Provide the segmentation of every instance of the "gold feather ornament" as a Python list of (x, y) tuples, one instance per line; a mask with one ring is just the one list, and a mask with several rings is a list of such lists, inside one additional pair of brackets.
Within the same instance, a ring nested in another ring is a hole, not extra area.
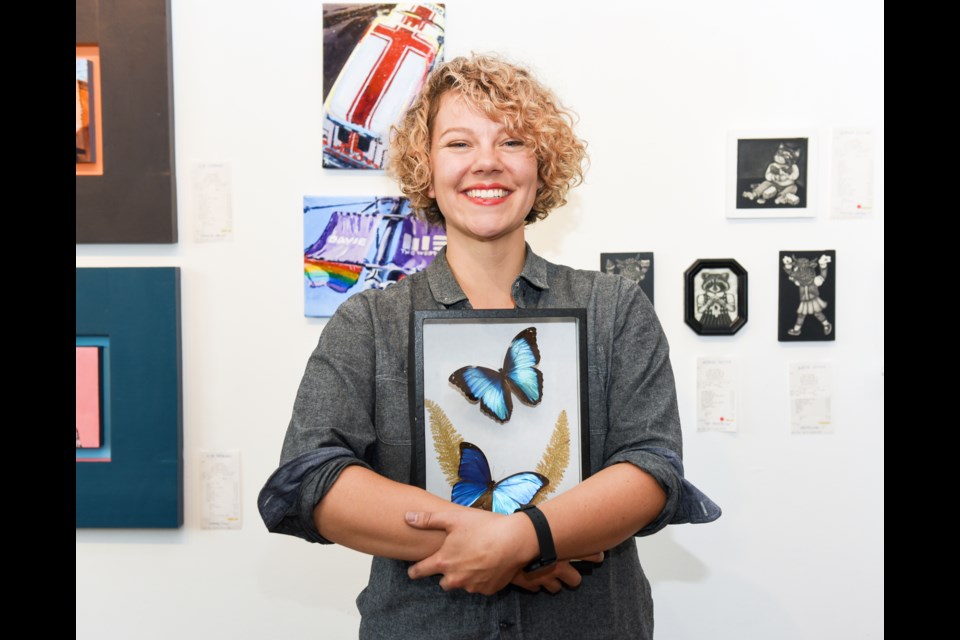
[(430, 426), (438, 463), (444, 475), (451, 487), (459, 481), (460, 445), (464, 438), (457, 431), (441, 408), (433, 401), (425, 399), (424, 402), (430, 416)]
[[(437, 403), (425, 398), (424, 403), (429, 415), (430, 427), (438, 464), (447, 482), (453, 488), (461, 479), (459, 473), (461, 459), (460, 446), (464, 439)], [(546, 477), (549, 482), (530, 500), (534, 504), (539, 504), (555, 491), (562, 481), (570, 460), (570, 433), (567, 415), (565, 409), (559, 415), (548, 443), (536, 468), (536, 472)]]
[(549, 479), (549, 484), (536, 494), (532, 501), (533, 504), (539, 504), (560, 485), (570, 459), (570, 435), (567, 416), (564, 409), (559, 416), (549, 442), (540, 461), (537, 466), (536, 471)]

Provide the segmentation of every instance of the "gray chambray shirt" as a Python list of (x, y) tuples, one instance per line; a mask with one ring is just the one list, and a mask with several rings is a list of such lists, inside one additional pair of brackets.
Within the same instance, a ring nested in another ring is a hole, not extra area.
[[(258, 505), (269, 530), (327, 544), (314, 527), (313, 510), (346, 466), (358, 463), (398, 482), (410, 483), (412, 444), (408, 397), (408, 336), (412, 309), (470, 309), (442, 251), (428, 268), (382, 291), (365, 291), (346, 300), (327, 324), (306, 366), (282, 449), (281, 463), (260, 494)], [(528, 245), (524, 269), (514, 284), (513, 295), (517, 308), (587, 308), (590, 454), (591, 474), (618, 462), (630, 462), (654, 476), (668, 495), (666, 506), (657, 519), (637, 535), (649, 535), (669, 524), (712, 521), (721, 515), (718, 507), (683, 478), (681, 432), (668, 344), (652, 306), (635, 282), (616, 276), (551, 264), (533, 253)], [(373, 557), (369, 582), (356, 601), (361, 615), (360, 638), (383, 639), (604, 639), (653, 638), (653, 606), (650, 587), (639, 562), (633, 537), (606, 553), (603, 564), (584, 577), (580, 587), (555, 594), (530, 592), (511, 586), (492, 596), (441, 590), (439, 576), (413, 581), (406, 574), (409, 562)]]

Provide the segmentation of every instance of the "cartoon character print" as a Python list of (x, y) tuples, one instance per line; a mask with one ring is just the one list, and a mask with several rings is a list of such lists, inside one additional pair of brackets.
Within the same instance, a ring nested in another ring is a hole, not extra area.
[(827, 278), (828, 272), (828, 265), (831, 261), (831, 257), (824, 254), (815, 262), (807, 258), (791, 256), (782, 257), (783, 268), (789, 280), (798, 287), (800, 303), (797, 309), (797, 318), (794, 327), (786, 332), (791, 336), (799, 336), (804, 322), (808, 315), (813, 315), (822, 324), (824, 335), (830, 335), (833, 327), (823, 312), (828, 305), (819, 295), (819, 288)]
[(703, 292), (696, 297), (696, 312), (700, 317), (700, 321), (704, 328), (729, 328), (732, 324), (730, 313), (736, 313), (736, 294), (730, 293), (729, 272), (713, 272), (705, 271), (702, 275), (703, 279), (701, 287)]
[(651, 264), (651, 260), (634, 257), (623, 259), (607, 259), (605, 267), (605, 271), (610, 274), (618, 274), (639, 283), (644, 280)]
[(780, 143), (773, 159), (766, 169), (763, 182), (751, 185), (751, 190), (742, 192), (743, 198), (763, 204), (772, 198), (776, 205), (784, 204), (794, 206), (800, 203), (800, 199), (797, 195), (798, 187), (796, 183), (800, 176), (798, 162), (801, 150), (790, 143)]

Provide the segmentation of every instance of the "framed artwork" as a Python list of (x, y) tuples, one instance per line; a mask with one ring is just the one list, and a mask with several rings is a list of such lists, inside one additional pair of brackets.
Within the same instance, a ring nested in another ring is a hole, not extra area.
[(818, 251), (780, 251), (778, 268), (779, 274), (778, 337), (779, 342), (816, 341), (833, 341), (836, 337), (836, 250)]
[(696, 261), (685, 271), (685, 321), (698, 335), (733, 335), (747, 323), (747, 271), (734, 259), (701, 259)]
[(183, 484), (180, 297), (180, 273), (178, 268), (77, 268), (76, 273), (77, 404), (76, 528), (176, 528), (183, 524)]
[(636, 252), (634, 253), (601, 253), (601, 265), (600, 270), (606, 273), (617, 274), (637, 282), (652, 304), (654, 300), (654, 261), (652, 252)]
[(390, 128), (409, 106), (434, 66), (443, 59), (445, 23), (444, 4), (420, 3), (373, 4), (323, 4), (324, 91), (323, 160), (324, 168), (383, 169), (387, 160)]
[(385, 288), (428, 266), (442, 247), (446, 245), (446, 231), (441, 225), (430, 225), (412, 213), (407, 197), (304, 197), (304, 285), (305, 315), (309, 317), (329, 317), (344, 300), (358, 292), (368, 289)]
[(796, 132), (775, 134), (749, 133), (730, 133), (728, 141), (728, 150), (730, 157), (728, 163), (727, 218), (778, 218), (811, 217), (815, 215), (812, 207), (814, 191), (812, 138), (807, 134)]
[(78, 47), (76, 61), (76, 161), (78, 174), (102, 175), (102, 155), (98, 150), (102, 144), (97, 123), (100, 104), (97, 88), (99, 84), (99, 53), (96, 47)]
[(411, 333), (411, 402), (414, 451), (413, 483), (457, 504), (510, 514), (520, 506), (541, 501), (579, 484), (589, 473), (588, 394), (586, 372), (586, 312), (583, 308), (550, 310), (414, 311)]
[[(173, 122), (172, 72), (169, 29), (169, 0), (139, 0), (135, 2), (99, 2), (95, 0), (76, 0), (76, 39), (79, 77), (82, 58), (91, 62), (93, 102), (89, 149), (93, 154), (93, 162), (81, 161), (80, 144), (77, 151), (76, 202), (76, 243), (176, 243), (177, 223)], [(86, 136), (78, 130), (78, 139)]]
[(105, 364), (109, 363), (108, 348), (109, 342), (106, 338), (84, 337), (77, 340), (76, 355), (76, 438), (77, 462), (87, 461), (110, 462), (109, 436), (106, 432), (108, 419), (104, 409), (109, 403), (109, 392), (105, 385), (109, 380), (109, 373), (105, 371)]

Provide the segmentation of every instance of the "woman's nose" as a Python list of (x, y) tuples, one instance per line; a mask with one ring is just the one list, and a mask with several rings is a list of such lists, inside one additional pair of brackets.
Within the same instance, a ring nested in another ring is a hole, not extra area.
[(493, 145), (479, 145), (476, 150), (472, 169), (475, 172), (481, 172), (485, 173), (496, 172), (502, 170), (502, 163), (497, 150)]

